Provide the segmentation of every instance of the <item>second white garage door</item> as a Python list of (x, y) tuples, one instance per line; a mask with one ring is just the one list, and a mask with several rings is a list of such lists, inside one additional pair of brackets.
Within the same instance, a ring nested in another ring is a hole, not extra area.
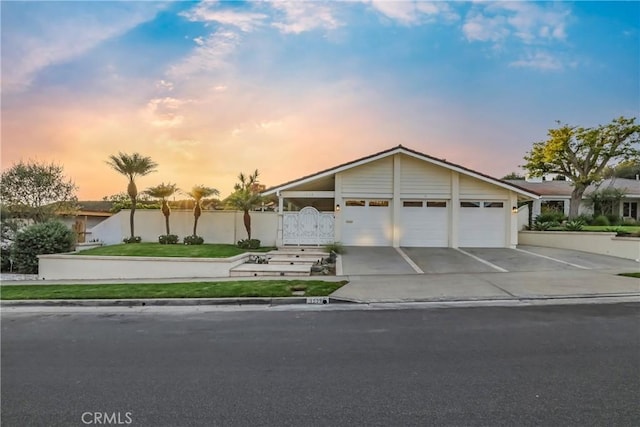
[(400, 226), (401, 230), (400, 245), (407, 247), (448, 247), (448, 216), (447, 201), (437, 201), (433, 200), (417, 201), (406, 200), (402, 202)]
[(391, 200), (346, 200), (342, 216), (342, 242), (345, 245), (358, 246), (391, 246), (392, 242), (391, 205)]
[(459, 247), (504, 247), (506, 239), (506, 224), (505, 203), (500, 201), (461, 201), (459, 215)]

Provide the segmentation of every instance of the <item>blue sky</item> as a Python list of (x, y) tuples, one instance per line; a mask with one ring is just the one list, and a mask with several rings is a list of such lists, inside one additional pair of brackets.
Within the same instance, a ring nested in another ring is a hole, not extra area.
[(96, 199), (121, 191), (125, 183), (103, 163), (110, 153), (138, 151), (157, 160), (160, 172), (141, 179), (142, 188), (171, 180), (186, 190), (196, 183), (213, 186), (228, 195), (239, 172), (260, 169), (263, 183), (270, 186), (400, 144), (498, 177), (515, 170), (532, 143), (543, 139), (556, 120), (583, 126), (603, 125), (618, 116), (638, 116), (640, 95), (640, 2), (425, 2), (407, 1), (293, 2), (2, 2), (2, 168), (22, 159), (57, 161), (80, 187), (79, 197)]

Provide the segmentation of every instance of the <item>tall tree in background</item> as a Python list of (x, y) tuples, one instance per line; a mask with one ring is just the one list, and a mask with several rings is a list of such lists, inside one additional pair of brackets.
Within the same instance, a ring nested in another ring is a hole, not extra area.
[(106, 163), (118, 172), (125, 176), (129, 179), (127, 190), (128, 195), (131, 200), (130, 227), (131, 239), (135, 239), (134, 226), (134, 216), (136, 207), (138, 192), (135, 180), (138, 176), (144, 176), (155, 171), (157, 164), (149, 157), (140, 155), (138, 152), (131, 155), (125, 153), (119, 152), (118, 155), (111, 155)]
[(238, 175), (239, 182), (234, 185), (234, 193), (228, 198), (228, 203), (233, 207), (244, 212), (243, 221), (248, 235), (248, 239), (251, 240), (251, 219), (249, 211), (260, 205), (263, 199), (259, 192), (258, 178), (259, 174), (258, 170), (256, 170), (250, 175), (245, 175), (243, 172)]
[(640, 176), (640, 159), (633, 159), (620, 162), (614, 166), (608, 167), (606, 169), (604, 175), (605, 178), (618, 178), (635, 179)]
[(4, 172), (1, 177), (0, 193), (4, 210), (10, 217), (30, 220), (36, 223), (46, 222), (56, 213), (71, 213), (77, 208), (75, 192), (77, 188), (73, 182), (65, 177), (63, 167), (54, 163), (44, 163), (33, 161), (26, 162), (20, 161)]
[(638, 144), (640, 135), (640, 125), (635, 124), (635, 118), (628, 118), (620, 117), (606, 125), (602, 125), (592, 128), (585, 128), (559, 124), (557, 128), (548, 130), (548, 140), (532, 144), (533, 148), (523, 157), (526, 162), (524, 166), (533, 176), (540, 176), (549, 173), (559, 173), (572, 180), (573, 190), (571, 196), (569, 217), (573, 218), (577, 216), (582, 197), (586, 189), (590, 184), (602, 180), (605, 169), (610, 161), (618, 161), (637, 160), (640, 156), (640, 152)]
[(197, 226), (199, 218), (202, 210), (201, 203), (203, 199), (215, 195), (219, 195), (219, 191), (213, 188), (200, 185), (196, 185), (187, 194), (195, 200), (194, 209), (194, 219), (193, 236), (197, 236)]
[(162, 205), (161, 210), (165, 218), (166, 235), (170, 235), (170, 226), (169, 219), (171, 211), (168, 202), (167, 198), (175, 194), (178, 190), (176, 184), (169, 183), (167, 184), (163, 183), (157, 186), (148, 188), (145, 193), (151, 197), (161, 200)]

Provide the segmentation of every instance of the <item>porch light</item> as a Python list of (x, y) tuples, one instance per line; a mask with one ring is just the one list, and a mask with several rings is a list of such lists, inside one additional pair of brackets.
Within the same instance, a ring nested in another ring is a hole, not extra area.
[(517, 206), (513, 206), (512, 208), (512, 212), (513, 214), (517, 214), (518, 212), (518, 208)]
[(337, 204), (335, 208), (336, 211), (339, 212), (341, 208), (339, 204)]

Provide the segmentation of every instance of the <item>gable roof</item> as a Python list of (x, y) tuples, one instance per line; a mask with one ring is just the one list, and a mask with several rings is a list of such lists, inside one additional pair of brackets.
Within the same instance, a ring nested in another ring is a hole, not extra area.
[[(517, 185), (528, 190), (537, 192), (542, 196), (555, 196), (570, 197), (573, 187), (571, 181), (555, 181), (529, 182), (522, 180), (508, 180), (507, 182)], [(594, 191), (608, 189), (615, 189), (624, 191), (627, 197), (640, 197), (640, 180), (629, 179), (625, 178), (611, 178), (603, 180), (601, 183), (590, 185), (585, 192), (585, 196)]]
[(445, 160), (436, 158), (400, 145), (398, 146), (358, 159), (294, 180), (267, 189), (261, 194), (266, 195), (273, 194), (307, 182), (322, 178), (352, 168), (397, 154), (403, 154), (470, 176), (515, 192), (530, 198), (540, 198), (537, 192), (506, 181), (504, 181)]

